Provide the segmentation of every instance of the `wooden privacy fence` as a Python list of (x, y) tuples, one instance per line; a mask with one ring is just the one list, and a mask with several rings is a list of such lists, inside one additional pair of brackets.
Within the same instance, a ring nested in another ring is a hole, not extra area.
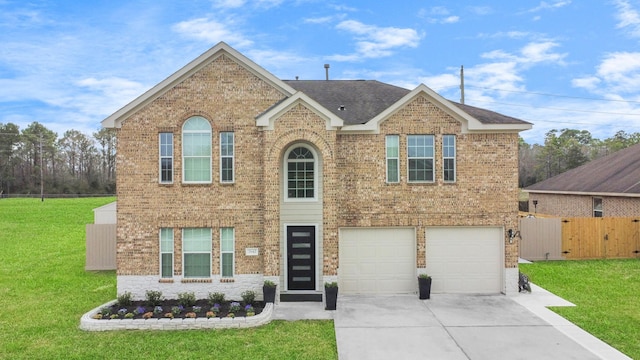
[(85, 270), (116, 270), (116, 224), (88, 224), (86, 227), (86, 261)]
[(520, 257), (530, 260), (586, 259), (621, 258), (640, 258), (640, 218), (635, 217), (572, 218), (526, 218), (520, 218)]

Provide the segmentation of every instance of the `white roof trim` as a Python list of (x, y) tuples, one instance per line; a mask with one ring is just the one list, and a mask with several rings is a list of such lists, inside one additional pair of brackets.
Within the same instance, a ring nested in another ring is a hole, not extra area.
[(273, 130), (274, 128), (275, 121), (292, 108), (298, 104), (301, 103), (311, 110), (317, 115), (326, 121), (326, 130), (334, 130), (343, 126), (343, 120), (311, 98), (299, 90), (292, 96), (281, 102), (256, 118), (256, 125), (266, 130)]
[(447, 100), (425, 85), (421, 83), (419, 86), (365, 124), (349, 125), (342, 128), (341, 132), (372, 133), (378, 134), (380, 129), (380, 124), (413, 100), (420, 95), (426, 96), (430, 102), (453, 117), (461, 123), (462, 127), (462, 133), (475, 132), (516, 132), (531, 129), (531, 124), (484, 124), (459, 108)]
[(590, 192), (568, 191), (562, 191), (540, 190), (531, 190), (523, 189), (523, 191), (530, 193), (548, 194), (555, 195), (574, 195), (585, 196), (608, 197), (628, 197), (635, 198), (640, 197), (640, 193), (618, 193), (596, 192)]
[(239, 64), (276, 88), (286, 96), (290, 96), (296, 92), (293, 88), (251, 60), (234, 49), (224, 42), (221, 42), (216, 45), (158, 84), (102, 121), (102, 126), (106, 128), (119, 128), (124, 120), (140, 109), (156, 99), (194, 73), (224, 54), (232, 58)]

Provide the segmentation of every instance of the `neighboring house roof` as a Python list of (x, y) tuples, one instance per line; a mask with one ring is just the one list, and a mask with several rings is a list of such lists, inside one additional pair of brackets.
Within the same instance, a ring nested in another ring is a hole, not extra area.
[(265, 112), (256, 116), (256, 125), (271, 128), (278, 117), (297, 103), (303, 103), (327, 121), (327, 128), (339, 129), (344, 132), (378, 133), (380, 123), (420, 95), (425, 96), (435, 105), (462, 123), (463, 132), (471, 131), (484, 132), (517, 132), (530, 129), (531, 123), (483, 109), (448, 101), (423, 84), (414, 89), (410, 90), (373, 80), (290, 80), (282, 81), (225, 43), (221, 42), (101, 122), (107, 128), (119, 128), (124, 120), (222, 55), (232, 58), (239, 64), (283, 93), (283, 100), (275, 104)]
[(640, 143), (595, 160), (581, 166), (525, 188), (524, 190), (533, 193), (550, 193), (618, 196), (640, 197)]

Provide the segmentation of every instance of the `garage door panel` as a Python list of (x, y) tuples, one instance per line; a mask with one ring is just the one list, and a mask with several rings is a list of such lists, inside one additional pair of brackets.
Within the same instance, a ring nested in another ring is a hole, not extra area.
[(426, 229), (426, 250), (427, 272), (433, 277), (432, 293), (499, 293), (502, 289), (502, 273), (503, 263), (502, 246), (502, 228), (480, 227), (435, 227)]
[(415, 230), (411, 228), (353, 228), (340, 230), (340, 259), (339, 274), (341, 293), (350, 294), (376, 294), (411, 293), (416, 291), (417, 283), (416, 279)]

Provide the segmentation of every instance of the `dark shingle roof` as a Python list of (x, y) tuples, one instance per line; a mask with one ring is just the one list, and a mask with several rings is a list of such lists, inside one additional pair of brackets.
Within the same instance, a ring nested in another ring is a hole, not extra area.
[(529, 124), (528, 122), (485, 109), (475, 107), (468, 105), (450, 101), (453, 104), (482, 123), (485, 124)]
[[(301, 91), (344, 120), (346, 125), (363, 124), (370, 120), (412, 91), (403, 88), (373, 80), (284, 80), (285, 83), (296, 90)], [(484, 124), (529, 124), (527, 122), (491, 111), (467, 105), (450, 102), (479, 121)], [(339, 109), (344, 105), (344, 110)]]
[[(411, 91), (406, 89), (372, 80), (285, 80), (284, 82), (298, 91), (302, 92), (344, 120), (347, 125), (365, 123), (392, 105)], [(340, 106), (344, 106), (344, 110), (340, 110)]]
[(543, 192), (548, 191), (571, 192), (596, 193), (640, 194), (640, 143), (604, 157), (592, 161), (586, 164), (530, 186), (524, 189)]

